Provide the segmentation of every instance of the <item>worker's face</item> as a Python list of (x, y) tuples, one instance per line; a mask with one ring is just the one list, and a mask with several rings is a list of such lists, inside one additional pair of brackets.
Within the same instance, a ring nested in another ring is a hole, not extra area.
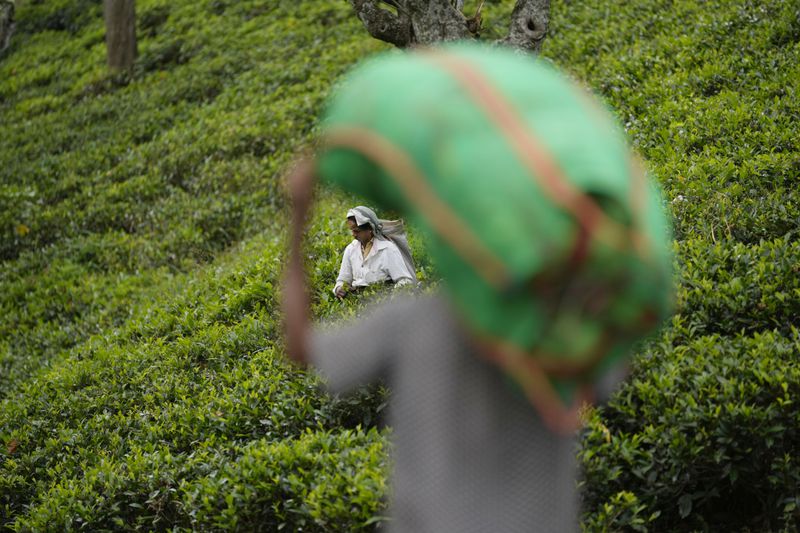
[(360, 229), (357, 224), (353, 221), (348, 219), (347, 224), (354, 239), (358, 240), (361, 244), (365, 244), (370, 241), (373, 237), (373, 233), (371, 229)]

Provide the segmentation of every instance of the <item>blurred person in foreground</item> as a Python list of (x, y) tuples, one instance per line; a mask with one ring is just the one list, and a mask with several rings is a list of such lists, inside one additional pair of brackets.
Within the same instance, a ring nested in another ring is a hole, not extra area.
[[(380, 57), (355, 70), (331, 101), (323, 126), (323, 145), (316, 157), (299, 163), (288, 179), (294, 205), (291, 248), (284, 297), (288, 351), (294, 360), (316, 366), (332, 391), (345, 391), (382, 378), (389, 386), (393, 466), (389, 530), (406, 532), (569, 531), (579, 527), (575, 483), (575, 439), (581, 406), (605, 399), (622, 377), (633, 344), (652, 331), (669, 312), (671, 279), (668, 229), (657, 190), (651, 186), (606, 109), (543, 62), (506, 50), (461, 44)], [(373, 308), (353, 322), (325, 328), (310, 329), (300, 243), (316, 177), (408, 217), (429, 235), (430, 252), (444, 283), (442, 294), (399, 297)]]
[(416, 285), (416, 278), (413, 260), (406, 237), (402, 220), (380, 220), (373, 210), (364, 206), (357, 206), (347, 212), (346, 221), (354, 240), (344, 250), (341, 265), (333, 291), (338, 298), (343, 298), (348, 292), (362, 288), (372, 284), (391, 283), (397, 286)]

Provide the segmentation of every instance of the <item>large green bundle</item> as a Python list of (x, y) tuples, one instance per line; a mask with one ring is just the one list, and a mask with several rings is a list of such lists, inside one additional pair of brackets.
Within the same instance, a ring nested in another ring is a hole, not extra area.
[(573, 428), (580, 405), (592, 396), (592, 384), (629, 352), (632, 343), (655, 326), (669, 310), (670, 264), (667, 227), (657, 191), (651, 187), (610, 117), (592, 98), (542, 62), (505, 50), (463, 44), (434, 50), (387, 54), (357, 69), (334, 98), (328, 111), (318, 169), (322, 178), (372, 200), (376, 205), (403, 213), (431, 235), (432, 253), (455, 303), (486, 354), (512, 376), (553, 429)]

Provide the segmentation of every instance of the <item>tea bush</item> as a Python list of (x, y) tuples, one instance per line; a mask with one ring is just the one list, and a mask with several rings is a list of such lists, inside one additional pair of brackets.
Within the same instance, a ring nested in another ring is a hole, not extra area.
[[(346, 520), (369, 522), (380, 507), (385, 475), (383, 440), (373, 427), (385, 402), (382, 389), (365, 390), (354, 398), (336, 399), (320, 394), (316, 379), (288, 364), (280, 353), (274, 291), (283, 246), (279, 239), (259, 237), (237, 256), (243, 269), (221, 264), (175, 281), (174, 290), (159, 303), (144, 307), (111, 336), (94, 336), (75, 351), (75, 357), (23, 383), (16, 394), (29, 400), (23, 403), (5, 401), (2, 422), (6, 447), (0, 484), (4, 514), (12, 518), (31, 505), (14, 527), (27, 530), (71, 528), (86, 523), (92, 528), (115, 527), (120, 520), (132, 527), (213, 527), (240, 523), (245, 530), (261, 523), (266, 531), (279, 522), (308, 529)], [(266, 472), (229, 464), (238, 460), (249, 466), (255, 459), (247, 459), (259, 439), (265, 454), (277, 454), (276, 465)], [(249, 482), (258, 485), (232, 504), (228, 499), (232, 482), (244, 490)], [(173, 492), (191, 483), (188, 508)], [(356, 482), (358, 487), (345, 489), (336, 501), (327, 497), (332, 489)], [(305, 487), (293, 503), (287, 494)], [(279, 474), (288, 476), (290, 486), (280, 485)], [(310, 456), (310, 447), (319, 446), (319, 457)], [(220, 502), (210, 505), (207, 500), (216, 494)], [(327, 470), (341, 468), (340, 478)], [(304, 457), (304, 464), (286, 458)]]
[[(284, 206), (278, 178), (295, 148), (307, 139), (323, 98), (338, 73), (375, 46), (358, 36), (346, 6), (336, 10), (322, 5), (301, 10), (287, 2), (264, 11), (255, 3), (238, 3), (222, 16), (207, 17), (207, 6), (142, 1), (136, 5), (148, 33), (140, 41), (140, 58), (132, 77), (107, 74), (99, 10), (79, 34), (33, 26), (15, 38), (11, 52), (0, 65), (3, 129), (0, 145), (0, 255), (5, 264), (0, 275), (0, 314), (10, 317), (0, 322), (0, 338), (7, 339), (1, 356), (0, 398), (13, 382), (97, 332), (122, 324), (135, 300), (149, 301), (147, 291), (132, 289), (116, 295), (121, 285), (151, 285), (167, 270), (182, 273), (212, 259), (237, 240), (263, 230), (263, 222)], [(152, 50), (179, 42), (187, 50), (182, 60), (151, 69)], [(19, 8), (21, 20), (61, 16), (63, 3), (23, 5)], [(303, 25), (328, 20), (327, 42), (284, 24), (284, 18), (300, 16)], [(286, 68), (284, 57), (302, 49), (309, 59)]]
[[(356, 60), (386, 47), (369, 38), (345, 2), (138, 0), (139, 57), (131, 73), (107, 73), (100, 1), (17, 1), (18, 31), (0, 61), (0, 526), (10, 530), (370, 530), (383, 521), (389, 431), (379, 420), (388, 395), (379, 385), (343, 399), (320, 393), (317, 378), (285, 363), (278, 303), (288, 215), (281, 178), (298, 148), (312, 144), (322, 103), (340, 75)], [(796, 530), (800, 521), (797, 405), (800, 301), (797, 186), (800, 164), (797, 142), (800, 12), (792, 2), (658, 0), (628, 1), (552, 2), (551, 27), (542, 55), (605, 98), (662, 185), (675, 228), (676, 315), (660, 334), (642, 345), (633, 361), (631, 377), (606, 406), (587, 411), (580, 452), (586, 530)], [(307, 238), (314, 315), (325, 320), (357, 314), (381, 289), (340, 302), (330, 292), (348, 236), (342, 221), (346, 208), (363, 201), (322, 188)], [(486, 2), (484, 35), (499, 38), (513, 1)], [(435, 271), (412, 227), (411, 239), (421, 280), (435, 285)]]
[(701, 238), (691, 238), (677, 244), (677, 256), (682, 263), (679, 269), (678, 307), (681, 319), (686, 322), (686, 329), (691, 329), (691, 336), (710, 333), (734, 335), (740, 332), (756, 332), (774, 329), (789, 333), (800, 313), (800, 242), (792, 239), (778, 238), (752, 245), (737, 243), (711, 243)]
[(800, 332), (796, 330), (786, 336), (771, 332), (723, 337), (717, 335), (697, 336), (686, 342), (677, 343), (669, 334), (641, 354), (632, 377), (602, 411), (592, 415), (580, 455), (585, 469), (584, 494), (589, 506), (603, 505), (611, 495), (628, 491), (644, 506), (647, 524), (655, 530), (737, 530), (746, 524), (758, 531), (796, 526), (800, 467), (797, 445), (800, 440), (800, 414), (794, 402), (800, 392)]
[(165, 530), (169, 528), (262, 531), (275, 531), (287, 528), (293, 531), (337, 531), (362, 529), (380, 521), (380, 502), (374, 496), (385, 491), (383, 440), (375, 429), (368, 432), (346, 430), (335, 431), (307, 431), (291, 442), (272, 443), (265, 439), (256, 440), (242, 447), (231, 447), (223, 456), (202, 446), (192, 454), (172, 455), (168, 449), (133, 449), (118, 463), (103, 459), (80, 478), (56, 484), (45, 501), (29, 510), (19, 527), (31, 530), (77, 529), (83, 527), (112, 530), (124, 528)]
[[(386, 393), (378, 387), (341, 400), (319, 394), (317, 380), (284, 363), (276, 304), (285, 198), (278, 178), (297, 147), (308, 142), (320, 105), (339, 72), (376, 45), (361, 38), (346, 6), (254, 2), (210, 3), (139, 1), (140, 56), (131, 75), (107, 74), (99, 2), (86, 9), (67, 3), (19, 3), (20, 30), (0, 65), (0, 105), (3, 127), (0, 146), (0, 399), (0, 525), (21, 530), (214, 527), (316, 529), (339, 523), (368, 527), (379, 521), (385, 475), (382, 433), (374, 430)], [(301, 27), (315, 28), (326, 22), (325, 40)], [(228, 486), (242, 489), (233, 500)], [(303, 58), (290, 66), (284, 58)]]

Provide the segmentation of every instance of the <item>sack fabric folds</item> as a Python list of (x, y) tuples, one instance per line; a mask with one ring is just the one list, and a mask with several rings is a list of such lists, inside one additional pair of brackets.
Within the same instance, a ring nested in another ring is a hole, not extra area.
[(459, 44), (404, 53), (392, 52), (369, 61), (352, 72), (332, 98), (323, 123), (322, 147), (317, 157), (317, 170), (322, 179), (366, 198), (380, 208), (396, 211), (427, 233), (430, 251), (451, 300), (488, 358), (504, 370), (554, 430), (574, 429), (579, 407), (592, 397), (593, 385), (616, 366), (624, 363), (633, 345), (669, 314), (671, 279), (670, 235), (659, 195), (608, 112), (598, 100), (543, 61), (507, 50), (471, 44)]

